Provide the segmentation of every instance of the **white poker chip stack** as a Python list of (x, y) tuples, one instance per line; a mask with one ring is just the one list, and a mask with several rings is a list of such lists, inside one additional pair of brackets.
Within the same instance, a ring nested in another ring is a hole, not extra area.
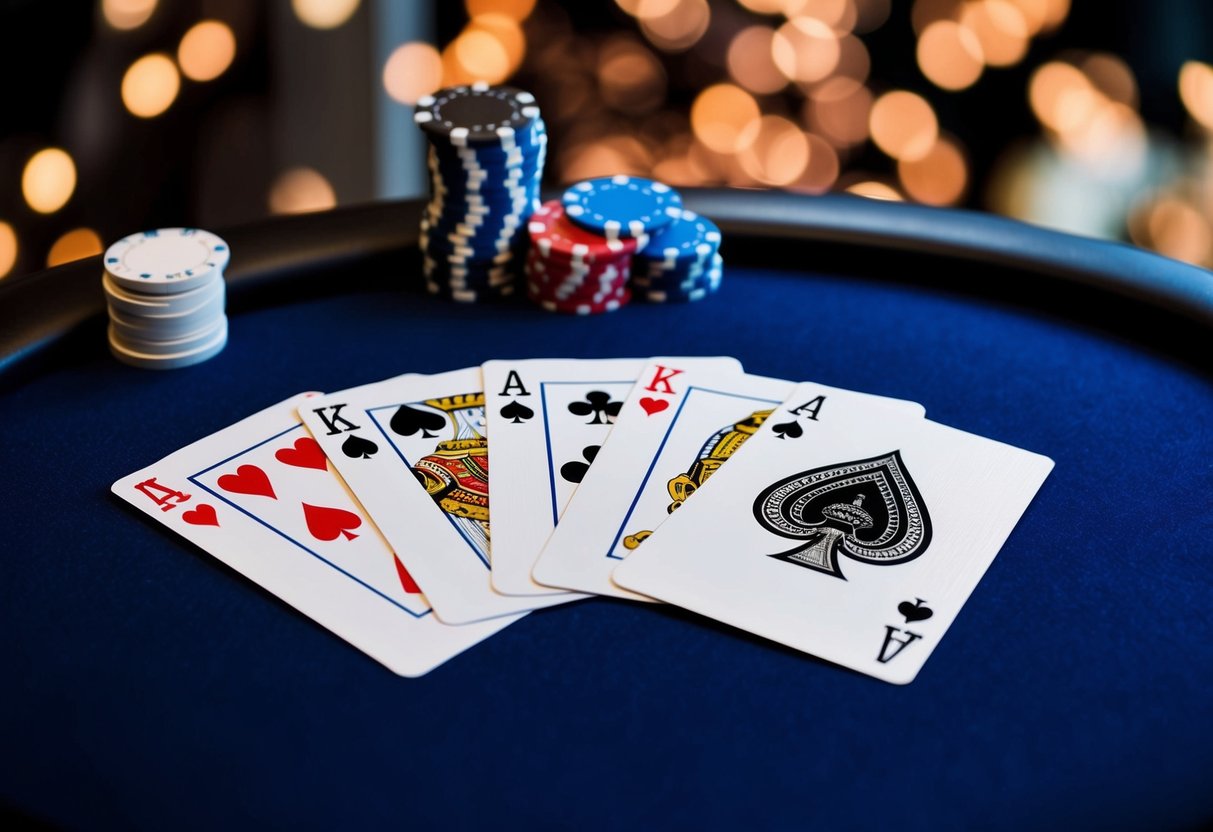
[(192, 228), (168, 228), (134, 234), (111, 245), (104, 255), (105, 273), (102, 280), (110, 315), (109, 342), (112, 354), (124, 363), (147, 369), (173, 369), (200, 363), (219, 353), (226, 345), (228, 329), (225, 307), (224, 271), (231, 257), (227, 244), (214, 233)]

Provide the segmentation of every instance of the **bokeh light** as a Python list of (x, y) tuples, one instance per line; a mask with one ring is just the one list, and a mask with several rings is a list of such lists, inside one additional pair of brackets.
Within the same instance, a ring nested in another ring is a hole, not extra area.
[(517, 22), (522, 22), (530, 16), (536, 6), (536, 0), (465, 0), (465, 7), (468, 17), (473, 19), (481, 15), (490, 14), (498, 14), (503, 15)]
[(706, 0), (641, 0), (636, 13), (643, 35), (656, 46), (666, 52), (681, 52), (689, 49), (699, 42), (708, 29), (711, 19), (711, 10)]
[(805, 122), (837, 148), (844, 148), (859, 144), (867, 140), (869, 133), (869, 119), (873, 101), (872, 93), (865, 85), (851, 78), (837, 77), (824, 82), (813, 89), (805, 107)]
[(1087, 112), (1096, 105), (1095, 93), (1088, 79), (1077, 67), (1063, 61), (1052, 61), (1039, 67), (1032, 75), (1029, 84), (1029, 101), (1034, 114), (1041, 123), (1052, 130), (1063, 132), (1088, 117)]
[(975, 34), (980, 43), (985, 62), (991, 66), (1006, 67), (1016, 64), (1026, 55), (1029, 44), (1028, 27), (1020, 10), (1008, 0), (974, 0), (963, 5), (960, 14), (960, 24)]
[(18, 240), (15, 230), (9, 223), (0, 220), (0, 278), (6, 277), (12, 270), (16, 262), (19, 253)]
[(357, 10), (360, 4), (360, 0), (291, 0), (291, 6), (297, 18), (304, 24), (312, 28), (324, 30), (338, 28), (349, 20)]
[(805, 135), (797, 125), (788, 119), (775, 115), (767, 115), (748, 124), (738, 142), (745, 147), (737, 158), (741, 166), (749, 177), (760, 183), (771, 186), (786, 186), (797, 180), (809, 164), (810, 147)]
[(422, 97), (432, 93), (441, 87), (443, 78), (443, 64), (441, 55), (432, 45), (422, 42), (411, 42), (400, 45), (392, 52), (385, 63), (383, 74), (384, 89), (391, 98), (403, 104), (412, 106)]
[(1188, 61), (1181, 68), (1179, 79), (1179, 89), (1182, 102), (1193, 119), (1205, 129), (1213, 132), (1213, 66), (1197, 61)]
[(729, 84), (717, 84), (704, 89), (696, 98), (691, 109), (691, 124), (696, 138), (712, 151), (723, 154), (737, 153), (745, 148), (745, 139), (753, 140), (754, 136), (746, 131), (747, 126), (758, 120), (761, 115), (757, 102), (749, 93), (739, 87)]
[(786, 0), (783, 11), (788, 18), (807, 17), (821, 21), (838, 33), (850, 33), (854, 28), (858, 19), (858, 9), (852, 0)]
[(276, 178), (271, 188), (269, 199), (269, 210), (275, 214), (295, 214), (327, 210), (336, 206), (336, 198), (332, 186), (324, 176), (314, 169), (303, 167), (297, 167), (285, 171)]
[(661, 61), (650, 49), (630, 36), (620, 36), (607, 40), (598, 51), (597, 70), (599, 90), (606, 105), (622, 113), (637, 115), (648, 113), (657, 109), (664, 103), (666, 94), (666, 73)]
[(119, 30), (131, 30), (139, 27), (148, 21), (155, 10), (157, 4), (156, 0), (102, 0), (101, 7), (102, 14), (107, 23), (112, 27)]
[(787, 85), (788, 79), (774, 62), (773, 51), (774, 28), (762, 25), (755, 25), (743, 29), (735, 34), (729, 45), (726, 60), (730, 75), (737, 84), (756, 94), (769, 94), (777, 92)]
[(772, 57), (775, 64), (789, 80), (805, 83), (817, 82), (831, 74), (838, 65), (841, 53), (838, 34), (822, 21), (809, 17), (797, 17), (788, 21), (777, 29), (772, 41)]
[(788, 185), (789, 190), (815, 194), (824, 193), (832, 187), (838, 178), (841, 165), (839, 157), (832, 145), (821, 137), (811, 133), (806, 133), (805, 138), (809, 149), (808, 163), (798, 179)]
[(50, 248), (47, 259), (47, 267), (52, 267), (101, 254), (103, 250), (103, 244), (97, 232), (89, 228), (78, 228), (67, 232), (58, 238)]
[(165, 112), (175, 100), (180, 88), (180, 78), (175, 64), (167, 55), (154, 53), (136, 60), (127, 70), (121, 84), (122, 101), (130, 113), (141, 118), (153, 118)]
[(63, 207), (73, 195), (77, 180), (76, 167), (72, 158), (66, 151), (58, 148), (47, 148), (34, 154), (25, 165), (22, 177), (22, 193), (28, 205), (35, 211), (42, 214), (54, 213)]
[(916, 201), (930, 205), (943, 206), (953, 205), (960, 201), (965, 192), (968, 181), (968, 169), (964, 155), (957, 143), (949, 138), (941, 137), (923, 158), (911, 161), (903, 159), (897, 163), (898, 177), (906, 193)]
[(1120, 58), (1109, 53), (1099, 52), (1089, 55), (1078, 65), (1092, 85), (1096, 89), (1110, 100), (1134, 108), (1138, 106), (1138, 89), (1136, 80), (1130, 67)]
[(939, 20), (931, 23), (922, 31), (917, 46), (917, 61), (922, 72), (930, 81), (940, 88), (952, 91), (961, 90), (973, 85), (980, 77), (984, 68), (984, 55), (980, 41), (970, 29), (950, 20)]
[(845, 190), (849, 193), (867, 198), (888, 201), (903, 201), (902, 195), (892, 186), (877, 180), (863, 180), (850, 185)]
[(884, 94), (873, 103), (869, 118), (869, 126), (873, 142), (883, 151), (894, 159), (912, 161), (924, 158), (935, 144), (938, 133), (938, 121), (929, 103), (922, 97), (909, 91), (899, 90)]
[(1167, 256), (1195, 264), (1209, 264), (1213, 257), (1213, 229), (1208, 218), (1189, 201), (1173, 194), (1168, 194), (1145, 204), (1137, 211), (1130, 224), (1133, 241), (1139, 245), (1151, 248)]
[(213, 80), (223, 74), (233, 62), (236, 52), (236, 40), (231, 28), (221, 21), (205, 20), (191, 27), (181, 39), (177, 54), (178, 61), (182, 74), (192, 80), (202, 82)]

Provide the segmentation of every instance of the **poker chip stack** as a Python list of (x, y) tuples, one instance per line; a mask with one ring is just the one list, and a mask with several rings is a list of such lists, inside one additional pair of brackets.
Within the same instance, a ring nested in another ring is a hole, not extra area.
[(553, 200), (543, 204), (532, 216), (527, 228), (530, 247), (525, 268), (529, 298), (549, 311), (576, 314), (589, 314), (614, 310), (627, 303), (632, 295), (628, 286), (633, 254), (648, 241), (645, 235), (611, 240), (581, 228), (570, 221), (560, 200)]
[(223, 274), (231, 255), (227, 244), (216, 235), (200, 229), (170, 228), (133, 234), (111, 245), (103, 257), (105, 271), (102, 280), (110, 317), (108, 337), (112, 354), (124, 363), (148, 369), (172, 369), (200, 363), (221, 352), (227, 342), (228, 326), (225, 311), (225, 283)]
[(427, 159), (430, 181), (430, 200), (422, 216), (420, 239), (428, 291), (469, 303), (514, 292), (517, 260), (524, 245), (526, 222), (538, 204), (547, 143), (546, 129), (532, 94), (516, 89), (479, 83), (445, 89), (419, 100), (413, 117), (429, 141)]
[(665, 184), (642, 178), (619, 175), (582, 181), (566, 190), (559, 202), (546, 203), (527, 226), (531, 249), (526, 265), (529, 298), (549, 311), (589, 314), (611, 311), (628, 303), (631, 297), (632, 256), (645, 249), (650, 239), (682, 214), (682, 196)]
[(723, 261), (719, 253), (721, 238), (720, 230), (708, 219), (688, 210), (683, 210), (675, 221), (655, 233), (647, 245), (635, 258), (632, 282), (638, 294), (651, 303), (683, 302), (700, 300), (719, 289), (723, 273)]

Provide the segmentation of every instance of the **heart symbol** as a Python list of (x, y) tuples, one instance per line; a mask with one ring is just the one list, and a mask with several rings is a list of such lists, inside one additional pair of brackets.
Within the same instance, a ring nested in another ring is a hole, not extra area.
[(187, 523), (193, 525), (207, 525), (218, 526), (219, 524), (215, 510), (210, 504), (200, 504), (195, 508), (187, 511), (182, 514), (182, 519)]
[(324, 541), (333, 541), (339, 536), (343, 536), (349, 541), (359, 536), (348, 531), (357, 528), (362, 524), (362, 518), (352, 512), (343, 509), (310, 505), (302, 502), (306, 522), (309, 530), (316, 539)]
[(251, 495), (266, 496), (276, 500), (276, 495), (268, 477), (262, 469), (254, 465), (245, 464), (238, 467), (236, 473), (223, 475), (218, 480), (218, 484), (221, 489), (231, 492)]
[(640, 406), (645, 410), (646, 414), (650, 416), (665, 410), (669, 407), (669, 402), (665, 400), (648, 397), (642, 397), (639, 401)]
[(933, 614), (933, 610), (929, 607), (923, 606), (924, 602), (922, 598), (917, 598), (915, 603), (912, 604), (908, 601), (901, 602), (898, 606), (898, 611), (905, 619), (907, 624), (931, 618)]
[(319, 444), (312, 437), (302, 437), (295, 441), (293, 448), (284, 448), (277, 451), (274, 457), (279, 461), (290, 466), (311, 468), (323, 471), (327, 471), (327, 459)]

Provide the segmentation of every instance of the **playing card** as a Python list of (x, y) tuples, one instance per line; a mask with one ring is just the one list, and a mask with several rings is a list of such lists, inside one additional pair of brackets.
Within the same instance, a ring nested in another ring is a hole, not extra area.
[[(727, 385), (741, 376), (741, 364), (732, 358), (662, 358), (650, 359), (620, 409), (615, 424), (534, 565), (532, 574), (537, 583), (585, 592), (631, 598), (636, 596), (610, 583), (610, 574), (616, 560), (644, 538), (640, 517), (649, 522), (649, 505), (638, 518), (634, 511), (647, 484), (659, 482), (654, 477), (654, 461), (663, 455), (684, 472), (706, 440), (727, 423), (731, 425), (759, 409), (754, 398), (724, 413), (703, 411), (698, 404), (715, 385)], [(777, 395), (761, 406), (772, 407), (783, 398)], [(656, 478), (674, 476), (663, 469)], [(663, 508), (672, 504), (672, 498), (662, 501)], [(676, 432), (676, 442), (670, 443), (671, 433)], [(623, 529), (635, 520), (636, 528)], [(665, 491), (665, 480), (661, 480), (660, 490)]]
[(416, 584), (295, 415), (295, 408), (319, 394), (303, 394), (260, 412), (114, 483), (113, 492), (401, 675), (419, 676), (508, 625), (521, 616), (456, 627), (438, 622)]
[(570, 595), (518, 597), (498, 593), (490, 585), (488, 443), (480, 368), (474, 367), (435, 375), (405, 375), (314, 399), (299, 408), (299, 413), (433, 605), (437, 615), (448, 624), (461, 624), (566, 602)]
[(886, 681), (902, 684), (912, 681), (979, 581), (1054, 464), (1045, 457), (922, 419), (890, 418), (879, 407), (833, 416), (826, 402), (813, 425), (796, 438), (776, 428), (794, 421), (803, 426), (803, 403), (813, 396), (816, 385), (801, 385), (744, 447), (743, 452), (613, 572), (616, 583)]
[(493, 476), (489, 483), (490, 503), (493, 507), (491, 558), (492, 585), (500, 592), (515, 595), (547, 595), (563, 592), (535, 583), (531, 576), (533, 563), (611, 429), (623, 402), (648, 359), (534, 359), (519, 361), (491, 360), (482, 365), (486, 399), (486, 418), (491, 432), (490, 457)]

